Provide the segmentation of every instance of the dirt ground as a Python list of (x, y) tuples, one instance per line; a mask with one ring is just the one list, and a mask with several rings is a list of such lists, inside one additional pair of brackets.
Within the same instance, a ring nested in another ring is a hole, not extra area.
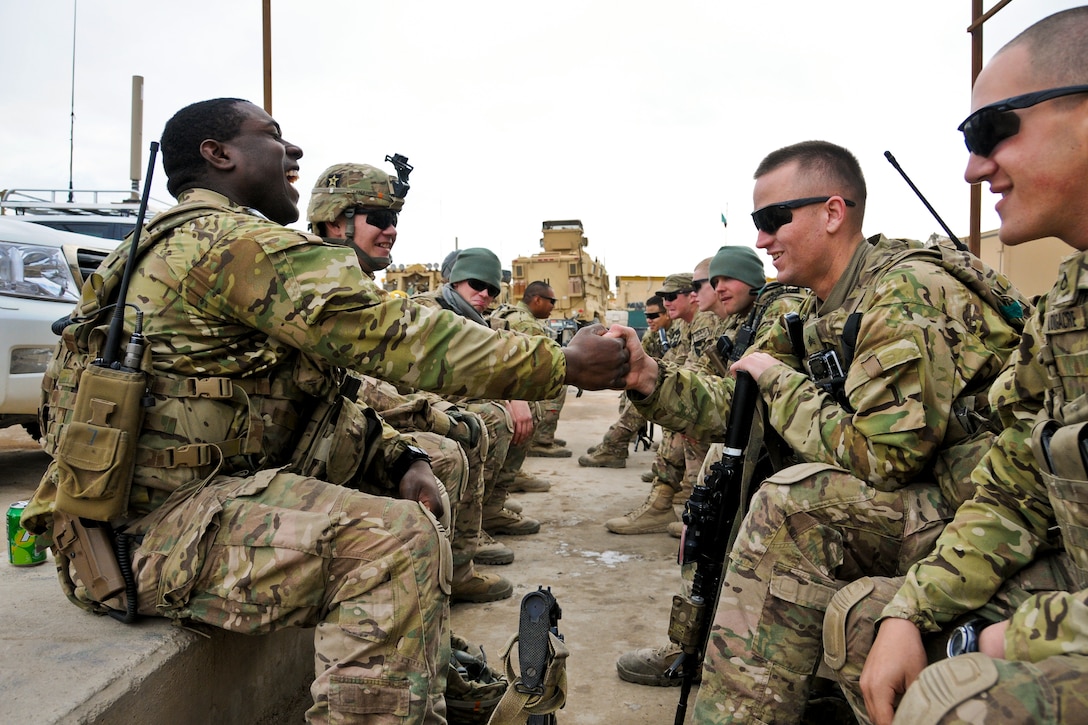
[[(677, 541), (666, 534), (623, 536), (608, 533), (602, 522), (637, 507), (649, 493), (649, 485), (638, 478), (651, 464), (654, 453), (642, 450), (632, 454), (625, 469), (579, 468), (576, 457), (598, 441), (617, 416), (619, 398), (616, 392), (586, 392), (579, 398), (571, 388), (558, 428), (558, 437), (564, 438), (575, 456), (564, 459), (528, 458), (524, 469), (552, 481), (551, 492), (513, 494), (526, 513), (542, 522), (541, 532), (532, 536), (503, 538), (516, 553), (514, 564), (494, 568), (516, 584), (513, 598), (488, 604), (456, 604), (453, 609), (453, 630), (466, 639), (483, 645), (492, 666), (500, 668), (499, 654), (509, 638), (517, 631), (521, 597), (540, 586), (550, 587), (563, 610), (559, 628), (569, 648), (567, 705), (557, 716), (558, 725), (653, 724), (673, 722), (680, 688), (650, 688), (623, 682), (616, 676), (615, 661), (620, 654), (637, 647), (664, 644), (672, 593), (677, 589), (679, 571), (675, 561)], [(0, 468), (5, 471), (0, 487), (9, 500), (29, 497), (48, 459), (21, 428), (0, 429)], [(695, 688), (688, 703), (694, 703)]]

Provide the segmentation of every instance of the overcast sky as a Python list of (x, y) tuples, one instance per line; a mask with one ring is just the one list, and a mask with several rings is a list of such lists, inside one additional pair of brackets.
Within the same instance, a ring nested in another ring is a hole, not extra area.
[[(485, 2), (330, 0), (272, 0), (272, 111), (287, 138), (303, 148), (300, 207), (304, 217), (310, 189), (323, 168), (343, 160), (381, 165), (386, 154), (403, 153), (415, 167), (394, 253), (395, 262), (438, 262), (456, 245), (489, 247), (505, 261), (538, 251), (542, 220), (580, 218), (589, 241), (588, 252), (605, 263), (611, 276), (689, 271), (723, 243), (753, 245), (752, 172), (764, 155), (783, 145), (816, 137), (842, 144), (858, 155), (870, 188), (865, 232), (924, 239), (941, 228), (882, 155), (889, 149), (957, 235), (969, 232), (968, 185), (961, 179), (967, 153), (956, 127), (970, 109), (970, 0), (760, 0), (736, 0)], [(75, 188), (128, 189), (131, 76), (145, 77), (144, 152), (174, 111), (194, 101), (230, 95), (264, 104), (261, 0), (0, 0), (0, 62), (5, 71), (0, 101), (0, 188), (67, 188), (71, 161)], [(986, 24), (986, 58), (1027, 25), (1077, 2), (1015, 0)], [(982, 228), (997, 227), (992, 197), (984, 190)], [(152, 196), (169, 202), (160, 164)], [(69, 152), (74, 107), (74, 154)]]

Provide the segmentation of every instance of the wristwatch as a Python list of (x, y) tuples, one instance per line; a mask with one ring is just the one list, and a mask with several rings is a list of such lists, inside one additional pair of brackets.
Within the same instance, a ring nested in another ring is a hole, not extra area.
[(946, 646), (946, 653), (949, 658), (959, 655), (979, 651), (979, 635), (982, 629), (988, 625), (987, 621), (976, 617), (958, 627), (951, 633)]
[(397, 482), (404, 476), (411, 465), (418, 461), (424, 461), (430, 464), (431, 459), (427, 452), (421, 448), (411, 444), (407, 444), (401, 454), (394, 462), (390, 468), (390, 475), (391, 479)]

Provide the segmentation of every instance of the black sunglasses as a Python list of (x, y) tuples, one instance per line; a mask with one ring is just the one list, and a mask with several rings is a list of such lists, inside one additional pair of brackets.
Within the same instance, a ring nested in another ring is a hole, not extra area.
[(470, 287), (477, 292), (482, 292), (486, 291), (493, 298), (498, 296), (500, 291), (498, 288), (479, 280), (475, 279), (468, 279), (467, 282)]
[[(796, 199), (769, 205), (755, 211), (751, 215), (757, 230), (772, 234), (781, 227), (792, 222), (793, 217), (792, 210), (797, 208), (829, 201), (833, 196), (824, 196), (822, 197), (808, 197)], [(849, 207), (857, 206), (855, 202), (844, 198), (844, 203)]]
[(695, 279), (692, 283), (694, 292), (699, 293), (703, 285), (708, 283), (709, 279), (704, 278), (702, 279)]
[(982, 107), (971, 114), (959, 125), (958, 130), (963, 132), (966, 146), (971, 153), (983, 157), (989, 157), (997, 145), (1006, 139), (1018, 133), (1020, 129), (1020, 118), (1012, 110), (1029, 108), (1045, 101), (1065, 96), (1088, 92), (1088, 85), (1074, 85), (1038, 91), (1013, 97)]
[(398, 213), (387, 209), (369, 209), (362, 207), (357, 207), (354, 213), (365, 215), (367, 223), (373, 226), (383, 230), (391, 226), (396, 227), (398, 222)]
[(652, 320), (656, 319), (661, 316), (662, 313), (658, 312), (645, 312), (645, 316), (648, 320)]
[(539, 298), (547, 301), (553, 305), (557, 304), (557, 298), (549, 297), (541, 295), (537, 295)]
[(660, 297), (665, 301), (670, 302), (674, 302), (678, 297), (678, 296), (690, 294), (691, 290), (681, 290), (683, 291), (671, 292), (664, 292), (660, 293)]

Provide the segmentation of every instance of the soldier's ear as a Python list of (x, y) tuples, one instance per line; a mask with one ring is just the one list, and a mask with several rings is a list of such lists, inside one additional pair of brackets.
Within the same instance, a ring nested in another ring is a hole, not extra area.
[(233, 169), (235, 164), (228, 149), (227, 145), (219, 141), (212, 139), (205, 139), (200, 146), (200, 151), (201, 155), (210, 166), (221, 171), (227, 171)]

